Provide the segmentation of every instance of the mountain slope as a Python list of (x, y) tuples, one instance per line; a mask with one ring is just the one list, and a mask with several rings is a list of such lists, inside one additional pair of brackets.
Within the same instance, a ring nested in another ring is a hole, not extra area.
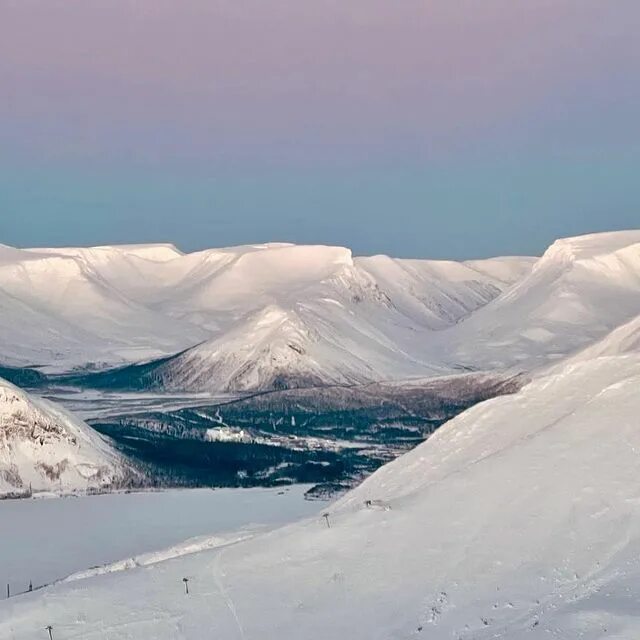
[[(272, 304), (220, 337), (189, 350), (155, 371), (162, 379), (162, 387), (171, 389), (239, 391), (335, 384), (350, 384), (369, 379), (383, 377), (385, 372), (392, 370), (394, 354), (399, 364), (409, 369), (410, 357), (406, 354), (389, 352), (384, 362), (384, 339), (372, 340), (369, 336), (355, 333), (353, 327), (342, 327), (334, 321), (323, 324), (317, 321), (318, 316), (312, 316), (305, 320), (306, 309), (285, 310)], [(381, 363), (372, 362), (378, 353)]]
[(531, 273), (520, 280), (509, 290), (459, 324), (438, 335), (439, 344), (433, 345), (439, 359), (482, 369), (497, 369), (513, 367), (523, 370), (529, 370), (577, 351), (604, 336), (610, 331), (640, 313), (640, 230), (595, 234), (558, 240), (545, 253), (535, 265)]
[(82, 491), (90, 489), (110, 488), (124, 480), (129, 470), (122, 457), (113, 450), (102, 437), (87, 425), (66, 411), (50, 402), (33, 397), (6, 381), (0, 378), (0, 494), (22, 494), (29, 491)]
[[(247, 307), (244, 296), (254, 293), (250, 303), (256, 310), (240, 317), (214, 338), (183, 353), (154, 370), (155, 379), (166, 389), (197, 391), (239, 391), (333, 384), (344, 384), (440, 373), (445, 369), (429, 359), (421, 344), (421, 335), (448, 325), (493, 299), (530, 268), (529, 259), (495, 259), (508, 265), (502, 270), (503, 279), (485, 275), (463, 264), (427, 261), (395, 260), (383, 256), (353, 259), (349, 250), (325, 247), (278, 246), (267, 251), (251, 251), (224, 267), (225, 272), (207, 285), (206, 300), (213, 300), (225, 312), (242, 297), (242, 309)], [(286, 274), (289, 279), (283, 287), (282, 280)]]
[[(612, 350), (609, 355), (560, 364), (513, 395), (481, 403), (450, 422), (425, 443), (378, 471), (321, 516), (248, 540), (143, 568), (57, 586), (15, 601), (0, 603), (0, 636), (38, 639), (43, 625), (52, 624), (68, 637), (156, 638), (160, 640), (198, 639), (210, 634), (225, 638), (242, 638), (391, 640), (400, 638), (481, 639), (636, 637), (640, 631), (634, 593), (640, 574), (640, 489), (638, 485), (640, 353), (635, 349)], [(189, 597), (180, 594), (184, 576), (189, 578)]]
[(628, 322), (618, 327), (606, 336), (575, 355), (571, 361), (579, 361), (592, 359), (600, 357), (631, 354), (640, 352), (640, 314)]
[(0, 247), (0, 353), (2, 365), (46, 365), (50, 368), (144, 362), (143, 368), (132, 368), (130, 388), (162, 387), (183, 391), (245, 391), (322, 384), (345, 384), (439, 374), (464, 369), (529, 371), (574, 353), (640, 313), (640, 230), (559, 239), (536, 263), (526, 257), (460, 262), (394, 259), (384, 256), (355, 259), (347, 248), (280, 244), (253, 245), (183, 254), (170, 245), (23, 250)]
[(375, 280), (379, 288), (387, 294), (395, 306), (419, 325), (423, 325), (431, 329), (442, 329), (456, 322), (485, 305), (529, 273), (535, 262), (534, 258), (509, 257), (463, 262), (402, 259), (394, 259), (384, 255), (379, 256), (355, 258), (355, 264)]
[[(128, 281), (124, 277), (114, 284), (105, 277), (86, 256), (66, 250), (48, 250), (30, 251), (5, 248), (0, 249), (0, 306), (3, 312), (0, 324), (3, 330), (0, 357), (6, 364), (39, 364), (67, 366), (145, 358), (175, 350), (205, 337), (206, 333), (196, 327), (171, 318), (167, 319), (140, 303), (135, 296), (129, 296), (115, 285)], [(104, 248), (93, 253), (110, 255), (119, 250)], [(147, 259), (149, 271), (159, 263)]]
[(112, 389), (162, 389), (171, 391), (208, 392), (240, 392), (333, 385), (346, 385), (402, 377), (435, 374), (440, 371), (437, 366), (414, 358), (365, 318), (355, 318), (336, 302), (296, 305), (288, 310), (272, 304), (244, 319), (218, 337), (169, 358), (114, 370), (69, 377), (66, 381), (76, 385)]

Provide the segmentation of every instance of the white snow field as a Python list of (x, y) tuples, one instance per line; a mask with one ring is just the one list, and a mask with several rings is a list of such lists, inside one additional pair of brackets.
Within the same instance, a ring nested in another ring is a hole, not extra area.
[[(115, 570), (155, 561), (163, 557), (162, 550), (168, 547), (167, 555), (175, 555), (215, 545), (232, 531), (236, 538), (260, 528), (276, 526), (307, 516), (321, 508), (321, 503), (305, 500), (304, 495), (309, 485), (294, 485), (281, 488), (167, 490), (156, 492), (122, 493), (52, 499), (13, 500), (0, 502), (0, 585), (9, 583), (14, 594), (26, 590), (30, 581), (36, 587), (97, 566), (94, 571)], [(103, 567), (124, 559), (129, 559), (114, 566)]]
[[(135, 362), (172, 354), (205, 342), (189, 355), (188, 366), (206, 368), (214, 359), (216, 371), (232, 382), (217, 381), (213, 386), (243, 388), (276, 378), (284, 371), (310, 379), (342, 380), (390, 378), (440, 369), (425, 358), (422, 335), (450, 325), (490, 301), (530, 271), (534, 258), (503, 258), (465, 262), (391, 259), (385, 256), (354, 258), (348, 248), (268, 244), (208, 250), (184, 255), (171, 245), (153, 245), (23, 250), (0, 246), (0, 363), (7, 365), (44, 365), (49, 372), (90, 365), (94, 367)], [(171, 387), (211, 387), (202, 376), (178, 366)], [(228, 352), (240, 341), (244, 346), (242, 353), (232, 358)]]
[[(637, 614), (637, 587), (640, 582), (640, 394), (640, 354), (633, 339), (640, 319), (636, 318), (601, 342), (599, 353), (589, 350), (540, 374), (516, 394), (482, 402), (442, 427), (425, 443), (379, 470), (323, 514), (273, 531), (211, 549), (120, 572), (80, 579), (0, 603), (0, 637), (15, 640), (41, 639), (44, 626), (52, 625), (56, 639), (162, 640), (243, 639), (313, 640), (317, 639), (382, 640), (417, 638), (459, 639), (598, 638), (636, 639), (640, 634), (640, 618)], [(183, 578), (188, 578), (189, 594), (185, 594)]]
[(101, 436), (85, 423), (58, 405), (31, 395), (0, 378), (0, 495), (56, 490), (60, 492), (81, 491), (112, 487), (128, 473), (132, 473), (124, 459)]

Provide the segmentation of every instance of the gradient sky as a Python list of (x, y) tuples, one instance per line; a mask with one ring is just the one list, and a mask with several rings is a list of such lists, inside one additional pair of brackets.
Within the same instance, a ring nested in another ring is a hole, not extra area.
[(539, 253), (556, 237), (601, 230), (640, 227), (640, 2), (634, 0), (165, 0), (0, 0), (0, 242), (22, 246), (170, 241), (185, 249), (275, 240), (348, 245), (361, 254), (459, 258), (512, 253)]

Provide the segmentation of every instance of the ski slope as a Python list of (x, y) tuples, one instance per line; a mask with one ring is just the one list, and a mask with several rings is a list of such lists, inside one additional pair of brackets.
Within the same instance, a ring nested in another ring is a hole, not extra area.
[(32, 396), (0, 378), (0, 495), (47, 491), (68, 492), (112, 487), (124, 479), (127, 474), (132, 473), (124, 459), (112, 449), (102, 437), (86, 424), (57, 405)]
[[(241, 638), (390, 640), (404, 638), (518, 639), (541, 638), (635, 638), (640, 632), (635, 594), (640, 574), (640, 487), (636, 481), (640, 467), (639, 395), (640, 352), (616, 332), (600, 342), (607, 348), (597, 354), (587, 350), (537, 376), (517, 394), (483, 402), (448, 423), (426, 442), (379, 470), (328, 510), (328, 526), (322, 514), (267, 534), (126, 571), (82, 579), (0, 604), (0, 638), (40, 639), (43, 627), (50, 623), (62, 638), (159, 639)], [(637, 317), (621, 332), (634, 335)], [(189, 578), (189, 595), (184, 594), (183, 576)]]

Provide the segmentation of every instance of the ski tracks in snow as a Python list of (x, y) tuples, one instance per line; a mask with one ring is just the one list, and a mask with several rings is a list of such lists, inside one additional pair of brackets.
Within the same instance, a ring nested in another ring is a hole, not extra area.
[(213, 567), (213, 578), (220, 594), (224, 600), (228, 609), (233, 617), (241, 640), (246, 640), (246, 636), (240, 620), (234, 603), (231, 597), (228, 593), (224, 585), (224, 573), (222, 572), (221, 565), (222, 558), (226, 550), (226, 547), (222, 547), (216, 556)]

